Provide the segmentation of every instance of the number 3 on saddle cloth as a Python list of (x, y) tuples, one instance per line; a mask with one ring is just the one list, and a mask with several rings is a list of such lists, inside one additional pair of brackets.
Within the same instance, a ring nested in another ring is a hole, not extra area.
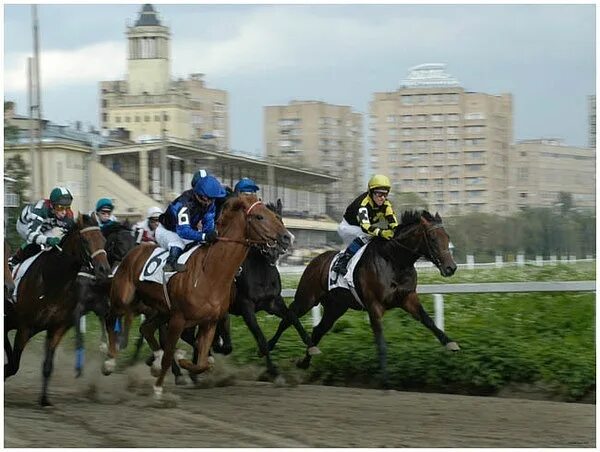
[[(163, 284), (163, 275), (166, 275), (165, 284), (176, 272), (170, 272), (164, 273), (163, 269), (169, 254), (168, 250), (158, 247), (156, 247), (150, 256), (142, 269), (139, 279), (141, 281), (157, 282), (155, 283)], [(177, 261), (180, 263), (185, 264), (189, 257), (197, 248), (201, 246), (200, 244), (195, 244), (181, 254)]]
[(336, 288), (341, 288), (349, 290), (360, 305), (364, 306), (355, 289), (355, 284), (353, 278), (354, 269), (361, 258), (367, 246), (368, 245), (363, 245), (350, 260), (347, 267), (347, 272), (345, 276), (340, 276), (338, 273), (331, 271), (337, 261), (343, 253), (343, 251), (338, 253), (332, 260), (329, 268), (328, 289), (330, 291)]

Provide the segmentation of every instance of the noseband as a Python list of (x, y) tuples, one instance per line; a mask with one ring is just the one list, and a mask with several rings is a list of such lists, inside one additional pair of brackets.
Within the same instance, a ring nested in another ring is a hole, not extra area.
[[(99, 255), (104, 253), (105, 255), (107, 254), (105, 249), (101, 248), (97, 250), (90, 254), (89, 250), (85, 246), (84, 249), (90, 261), (92, 261)], [(91, 226), (84, 228), (79, 231), (79, 234), (82, 235), (88, 232), (97, 230), (100, 231), (100, 227), (98, 226)]]

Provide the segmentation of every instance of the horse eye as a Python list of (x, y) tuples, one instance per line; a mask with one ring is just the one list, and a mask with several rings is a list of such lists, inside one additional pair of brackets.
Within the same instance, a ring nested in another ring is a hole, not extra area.
[(262, 220), (265, 218), (261, 215), (257, 215), (256, 217), (258, 220)]

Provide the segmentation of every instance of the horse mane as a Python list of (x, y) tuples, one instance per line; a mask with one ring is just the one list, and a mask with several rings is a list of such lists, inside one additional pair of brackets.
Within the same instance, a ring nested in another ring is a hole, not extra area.
[(406, 210), (401, 215), (401, 221), (398, 227), (403, 229), (405, 227), (420, 223), (421, 217), (425, 218), (428, 222), (437, 223), (441, 223), (441, 219), (438, 215), (434, 216), (426, 210)]
[(220, 228), (224, 224), (228, 224), (231, 217), (238, 211), (245, 208), (245, 205), (242, 199), (235, 195), (229, 197), (222, 206), (218, 217), (217, 224)]
[(131, 232), (131, 228), (129, 223), (127, 222), (123, 223), (119, 222), (115, 222), (108, 225), (103, 228), (102, 231), (104, 236), (107, 237), (112, 234), (119, 231), (124, 230)]

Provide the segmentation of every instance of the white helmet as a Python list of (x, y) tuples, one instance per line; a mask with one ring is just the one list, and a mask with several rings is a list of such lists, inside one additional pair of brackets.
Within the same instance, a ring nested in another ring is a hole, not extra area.
[(155, 206), (151, 206), (153, 207), (148, 208), (147, 213), (147, 218), (155, 218), (159, 216), (163, 213), (163, 210), (160, 208)]

